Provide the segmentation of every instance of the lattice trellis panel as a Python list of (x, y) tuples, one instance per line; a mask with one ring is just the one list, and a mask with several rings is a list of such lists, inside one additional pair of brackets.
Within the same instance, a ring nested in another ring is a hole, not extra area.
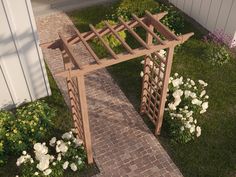
[(166, 50), (166, 55), (161, 55), (157, 52), (152, 53), (152, 54), (145, 57), (144, 68), (143, 83), (142, 92), (141, 107), (140, 111), (141, 113), (145, 113), (156, 126), (156, 134), (159, 134), (162, 123), (164, 112), (166, 97), (167, 92), (168, 84), (171, 68), (173, 58), (173, 54), (174, 48), (169, 48), (167, 49)]
[(143, 86), (144, 84), (143, 91), (141, 107), (141, 113), (146, 113), (147, 115), (155, 125), (157, 120), (158, 122), (158, 117), (160, 101), (163, 88), (162, 86), (163, 86), (166, 64), (165, 58), (161, 57), (157, 52), (145, 57), (144, 67)]
[(83, 124), (81, 111), (80, 102), (78, 97), (79, 93), (78, 86), (78, 82), (76, 77), (68, 77), (67, 80), (67, 85), (69, 97), (71, 105), (72, 115), (74, 124), (74, 128), (75, 128), (79, 139), (83, 140), (83, 142), (85, 142), (85, 138), (84, 133)]

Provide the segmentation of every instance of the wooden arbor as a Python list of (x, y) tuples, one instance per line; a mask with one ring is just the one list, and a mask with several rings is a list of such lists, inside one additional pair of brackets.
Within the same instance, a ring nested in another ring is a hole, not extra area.
[[(102, 29), (95, 29), (94, 25), (89, 25), (91, 31), (83, 33), (74, 28), (76, 35), (69, 37), (64, 37), (60, 32), (59, 34), (62, 44), (63, 56), (68, 58), (69, 62), (65, 64), (65, 71), (57, 74), (57, 75), (65, 77), (67, 79), (68, 91), (70, 99), (74, 123), (76, 129), (78, 133), (79, 138), (83, 140), (87, 151), (88, 163), (92, 163), (93, 161), (89, 123), (87, 103), (85, 89), (84, 75), (88, 74), (89, 72), (129, 60), (134, 59), (141, 56), (145, 57), (143, 82), (142, 89), (141, 105), (140, 112), (146, 114), (156, 126), (155, 134), (160, 134), (163, 118), (166, 97), (170, 73), (173, 59), (174, 47), (188, 40), (194, 33), (190, 33), (179, 36), (177, 36), (159, 21), (168, 13), (165, 12), (153, 15), (147, 11), (145, 17), (139, 18), (133, 14), (133, 20), (126, 22), (123, 19), (119, 18), (120, 23), (113, 26), (108, 23), (104, 23), (107, 25)], [(100, 59), (87, 42), (94, 38), (98, 38), (112, 57), (109, 57)], [(126, 50), (126, 51), (118, 54), (114, 52), (107, 42), (102, 37), (110, 34), (115, 36)], [(85, 64), (76, 56), (76, 50), (79, 50), (77, 43), (82, 43), (93, 58), (93, 61)], [(139, 48), (133, 49), (119, 36), (118, 32), (124, 30), (128, 32), (142, 45)], [(146, 30), (146, 40), (143, 39), (133, 30), (138, 27), (141, 27)], [(168, 53), (163, 57), (157, 53), (161, 50), (164, 50)]]

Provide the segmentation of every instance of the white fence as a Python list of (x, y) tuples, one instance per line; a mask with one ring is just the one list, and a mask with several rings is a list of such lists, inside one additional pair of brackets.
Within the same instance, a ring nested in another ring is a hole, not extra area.
[(171, 3), (180, 9), (188, 15), (194, 19), (207, 29), (212, 32), (218, 30), (223, 30), (224, 33), (230, 36), (231, 40), (231, 44), (233, 44), (233, 41), (236, 40), (236, 0), (169, 0)]
[(45, 67), (43, 59), (41, 50), (39, 46), (38, 39), (36, 33), (36, 27), (33, 14), (30, 0), (1, 0), (0, 5), (0, 108), (4, 108), (17, 106), (23, 102), (33, 101), (34, 100), (51, 94)]

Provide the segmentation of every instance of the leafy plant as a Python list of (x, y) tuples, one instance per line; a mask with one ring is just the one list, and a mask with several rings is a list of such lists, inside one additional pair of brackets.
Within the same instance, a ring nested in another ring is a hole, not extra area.
[[(103, 36), (104, 41), (108, 43), (111, 48), (116, 52), (120, 51), (121, 49), (121, 44), (119, 40), (113, 35), (112, 34), (108, 34), (108, 35)], [(105, 57), (107, 54), (107, 52), (103, 45), (99, 39), (96, 38), (92, 40), (92, 44), (91, 44), (93, 48), (94, 48), (96, 52), (99, 56), (100, 57)], [(105, 21), (102, 21), (96, 25), (96, 28), (100, 29), (106, 26), (105, 23)], [(123, 31), (118, 32), (118, 34), (121, 38), (125, 40), (126, 36), (126, 33)], [(111, 20), (107, 20), (107, 21), (111, 26), (116, 24), (115, 22)]]
[(175, 10), (173, 6), (169, 5), (161, 4), (153, 0), (120, 0), (122, 1), (118, 1), (118, 2), (114, 8), (115, 13), (106, 17), (109, 19), (113, 19), (111, 20), (117, 21), (118, 17), (122, 17), (126, 20), (130, 20), (132, 17), (131, 13), (133, 13), (139, 16), (143, 16), (145, 14), (145, 10), (147, 10), (154, 14), (155, 13), (159, 13), (165, 11), (169, 13), (160, 21), (172, 30), (176, 31), (178, 33), (183, 29), (184, 25), (184, 19), (182, 15), (179, 11)]
[(1, 165), (5, 160), (6, 154), (19, 154), (23, 150), (31, 148), (32, 144), (37, 141), (44, 139), (49, 132), (49, 129), (53, 126), (51, 120), (55, 115), (53, 109), (48, 106), (45, 102), (41, 101), (35, 101), (24, 106), (16, 109), (16, 115), (9, 111), (0, 111), (0, 155), (1, 159), (0, 160)]
[(209, 62), (213, 65), (217, 65), (219, 66), (228, 63), (229, 59), (230, 61), (231, 55), (230, 57), (230, 52), (226, 46), (214, 43), (215, 42), (207, 42), (203, 51), (203, 57)]
[(230, 46), (232, 41), (229, 39), (231, 39), (228, 35), (224, 34), (222, 30), (217, 30), (203, 37), (203, 41), (205, 42), (205, 47), (203, 51), (203, 57), (213, 65), (221, 65), (225, 64), (229, 61), (231, 57), (231, 53), (228, 48), (228, 46)]
[(206, 92), (205, 88), (208, 84), (201, 80), (195, 82), (189, 78), (185, 80), (183, 77), (178, 75), (178, 73), (175, 73), (174, 77), (170, 77), (168, 94), (166, 107), (165, 109), (167, 114), (166, 119), (166, 125), (168, 132), (170, 136), (175, 142), (182, 143), (186, 143), (192, 140), (201, 135), (201, 128), (198, 123), (198, 119), (199, 115), (205, 113), (208, 108), (208, 100), (209, 96), (205, 94)]
[(70, 171), (75, 172), (82, 170), (85, 166), (86, 162), (86, 156), (82, 140), (76, 138), (75, 130), (64, 133), (61, 138), (57, 140), (55, 136), (48, 142), (49, 146), (46, 145), (46, 143), (35, 143), (33, 149), (34, 147), (34, 153), (31, 155), (24, 151), (23, 151), (21, 156), (17, 160), (16, 165), (20, 168), (21, 176), (25, 177), (38, 176), (47, 176), (58, 177), (62, 176)]
[(145, 10), (149, 10), (150, 12), (154, 12), (157, 7), (159, 7), (159, 3), (158, 3), (153, 0), (121, 0), (115, 5), (115, 9), (113, 10), (116, 12), (109, 17), (110, 18), (116, 21), (117, 21), (118, 17), (121, 17), (125, 19), (125, 20), (129, 20), (132, 16), (131, 14), (133, 13), (139, 16), (143, 16), (145, 14)]

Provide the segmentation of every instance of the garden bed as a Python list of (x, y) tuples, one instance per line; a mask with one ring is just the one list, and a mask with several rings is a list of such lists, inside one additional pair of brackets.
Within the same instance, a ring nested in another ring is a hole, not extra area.
[[(177, 72), (186, 78), (188, 77), (194, 80), (202, 79), (208, 83), (207, 91), (210, 98), (209, 101), (209, 109), (206, 114), (202, 115), (200, 121), (202, 129), (202, 136), (199, 138), (186, 144), (182, 144), (173, 143), (166, 134), (165, 128), (163, 128), (162, 133), (158, 138), (161, 142), (185, 177), (204, 176), (212, 177), (219, 176), (234, 176), (236, 172), (236, 143), (235, 139), (236, 131), (236, 116), (235, 118), (236, 110), (235, 102), (236, 94), (236, 61), (233, 57), (229, 62), (221, 66), (212, 66), (202, 55), (202, 50), (204, 43), (202, 40), (205, 34), (199, 28), (194, 26), (189, 19), (184, 22), (184, 29), (178, 32), (194, 32), (195, 36), (191, 39), (178, 50), (174, 56), (174, 60), (172, 72), (173, 73)], [(140, 72), (142, 69), (140, 62), (142, 58), (135, 60), (119, 64), (108, 68), (108, 70), (137, 110), (138, 112), (141, 92), (141, 83)], [(105, 20), (108, 14), (112, 13), (111, 6), (96, 6), (80, 11), (75, 11), (69, 14), (80, 31), (87, 31), (89, 23), (96, 24), (102, 20)], [(152, 125), (145, 116), (144, 119), (152, 129)], [(128, 42), (132, 42), (132, 38)]]

